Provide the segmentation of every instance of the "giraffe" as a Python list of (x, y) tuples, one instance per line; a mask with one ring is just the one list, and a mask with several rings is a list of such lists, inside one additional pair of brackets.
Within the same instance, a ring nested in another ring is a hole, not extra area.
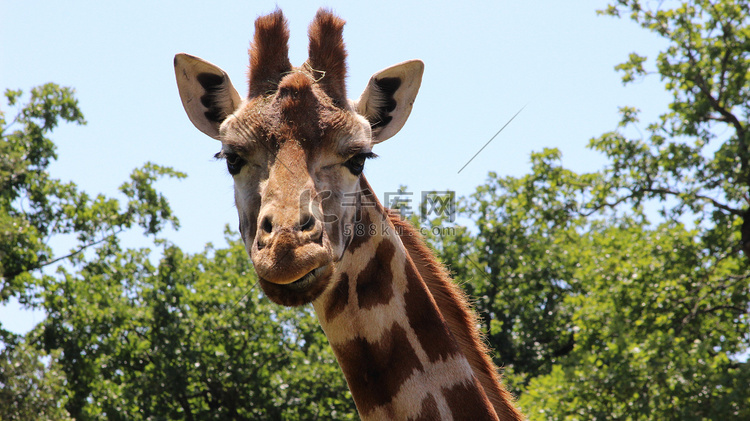
[(217, 158), (223, 158), (234, 181), (234, 197), (239, 216), (239, 230), (258, 277), (258, 283), (270, 300), (289, 307), (311, 303), (346, 379), (362, 420), (520, 420), (524, 418), (503, 386), (478, 331), (476, 317), (462, 292), (456, 287), (414, 228), (381, 205), (362, 172), (367, 159), (374, 157), (373, 146), (395, 135), (404, 125), (420, 87), (424, 66), (420, 60), (407, 61), (375, 73), (357, 101), (346, 98), (346, 52), (343, 39), (344, 20), (321, 8), (310, 25), (308, 60), (300, 67), (292, 67), (288, 57), (289, 30), (283, 13), (279, 10), (256, 20), (254, 37), (249, 50), (249, 95), (241, 99), (225, 71), (206, 61), (183, 53), (175, 56), (174, 64), (180, 98), (190, 120), (200, 131), (222, 142)]

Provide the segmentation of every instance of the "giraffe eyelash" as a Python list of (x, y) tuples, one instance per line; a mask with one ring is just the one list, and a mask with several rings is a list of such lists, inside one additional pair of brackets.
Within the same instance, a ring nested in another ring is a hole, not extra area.
[(372, 152), (365, 152), (356, 154), (350, 158), (343, 164), (353, 175), (358, 176), (361, 174), (364, 168), (364, 164), (367, 159), (373, 158), (377, 156)]
[(242, 156), (234, 152), (225, 152), (223, 150), (213, 156), (216, 159), (225, 159), (229, 173), (234, 176), (240, 172), (242, 168), (247, 162)]

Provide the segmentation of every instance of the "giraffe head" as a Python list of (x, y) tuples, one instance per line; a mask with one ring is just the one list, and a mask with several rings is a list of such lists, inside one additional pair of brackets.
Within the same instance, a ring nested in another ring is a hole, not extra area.
[(293, 306), (311, 302), (324, 291), (355, 232), (352, 228), (360, 201), (360, 181), (365, 160), (373, 156), (372, 147), (398, 133), (408, 117), (421, 82), (424, 64), (416, 59), (393, 66), (374, 74), (358, 101), (348, 100), (346, 94), (346, 53), (342, 36), (344, 21), (321, 8), (309, 28), (309, 58), (301, 67), (292, 67), (288, 57), (288, 30), (285, 18), (280, 10), (256, 20), (254, 39), (250, 46), (249, 93), (243, 100), (234, 88), (226, 72), (211, 63), (186, 54), (177, 54), (174, 63), (180, 97), (190, 120), (199, 130), (221, 142), (221, 150), (216, 156), (226, 160), (227, 167), (234, 180), (235, 203), (239, 214), (239, 229), (264, 291), (276, 303)]

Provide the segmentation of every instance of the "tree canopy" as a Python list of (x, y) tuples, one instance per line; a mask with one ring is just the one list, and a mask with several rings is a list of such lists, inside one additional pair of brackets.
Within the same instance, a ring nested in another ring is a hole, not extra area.
[(665, 38), (669, 46), (652, 61), (634, 52), (618, 67), (626, 84), (656, 73), (674, 98), (667, 111), (642, 131), (636, 107), (621, 107), (621, 122), (615, 130), (590, 140), (589, 147), (604, 154), (608, 163), (601, 171), (581, 175), (563, 167), (559, 150), (546, 150), (532, 155), (532, 172), (520, 178), (493, 175), (464, 204), (464, 212), (476, 222), (475, 228), (459, 230), (456, 238), (433, 238), (434, 245), (456, 276), (476, 298), (489, 343), (496, 351), (497, 364), (505, 365), (507, 377), (521, 397), (519, 403), (532, 419), (744, 419), (750, 417), (749, 369), (746, 355), (749, 343), (750, 270), (748, 266), (749, 210), (748, 178), (750, 82), (750, 4), (746, 1), (709, 1), (663, 2), (618, 1), (599, 13), (616, 17), (626, 15), (643, 27)]

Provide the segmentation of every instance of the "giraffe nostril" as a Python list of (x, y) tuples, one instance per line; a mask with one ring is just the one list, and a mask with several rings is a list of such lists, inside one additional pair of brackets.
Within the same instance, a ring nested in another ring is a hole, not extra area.
[(265, 216), (262, 221), (261, 224), (261, 228), (264, 232), (269, 234), (272, 233), (273, 229), (273, 225), (272, 224), (269, 216)]
[(300, 230), (304, 232), (304, 231), (308, 231), (312, 230), (315, 226), (315, 221), (316, 223), (314, 216), (311, 214), (303, 214), (300, 218)]

